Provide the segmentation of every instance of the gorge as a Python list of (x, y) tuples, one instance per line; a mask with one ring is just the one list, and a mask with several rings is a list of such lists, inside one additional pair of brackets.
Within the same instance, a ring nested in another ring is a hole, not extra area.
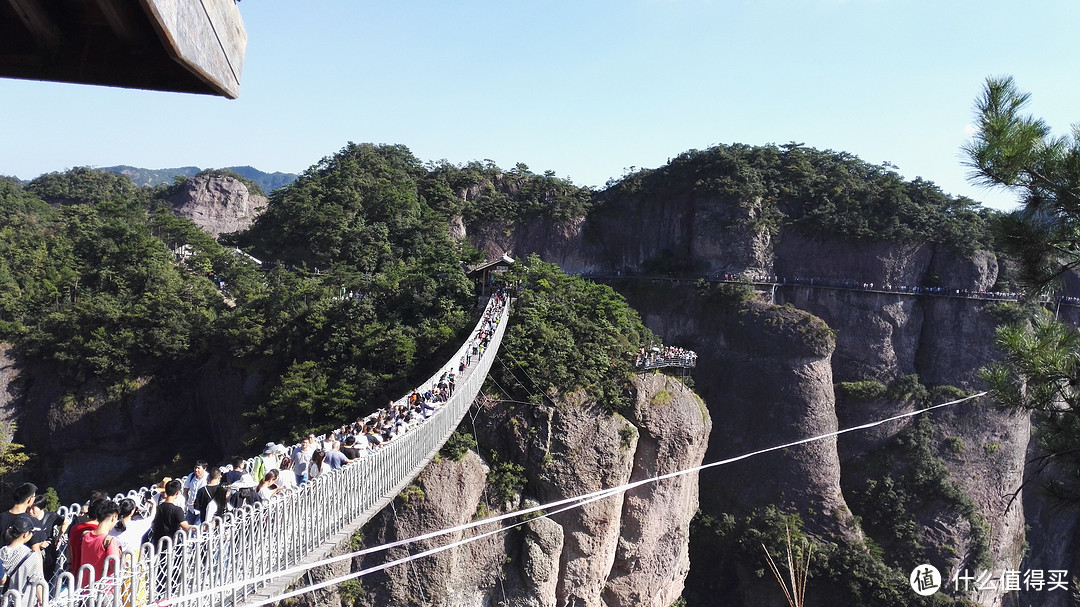
[[(513, 385), (510, 357), (471, 427), (474, 450), (443, 458), (363, 531), (357, 541), (376, 543), (504, 510), (525, 500), (540, 502), (850, 427), (984, 389), (978, 370), (999, 356), (994, 345), (995, 328), (1017, 314), (1014, 303), (786, 284), (760, 292), (710, 280), (723, 273), (942, 287), (970, 291), (1013, 290), (1010, 265), (980, 230), (986, 213), (942, 193), (851, 157), (801, 148), (733, 146), (685, 153), (661, 169), (642, 171), (593, 194), (549, 178), (470, 165), (426, 170), (406, 159), (396, 173), (399, 148), (356, 145), (302, 176), (276, 196), (250, 231), (224, 236), (257, 256), (335, 269), (335, 277), (271, 274), (289, 303), (296, 292), (310, 300), (293, 312), (267, 304), (265, 317), (292, 328), (271, 339), (273, 324), (243, 313), (245, 297), (237, 293), (231, 312), (215, 291), (186, 287), (229, 320), (230, 337), (206, 336), (198, 360), (171, 376), (135, 361), (124, 392), (105, 380), (59, 381), (70, 362), (20, 344), (18, 331), (6, 328), (0, 404), (19, 439), (41, 458), (35, 473), (52, 480), (63, 494), (147, 473), (144, 463), (132, 461), (132, 451), (156, 463), (154, 473), (178, 469), (191, 452), (225, 456), (240, 449), (253, 431), (281, 432), (274, 416), (314, 427), (364, 389), (373, 402), (384, 386), (352, 371), (347, 383), (327, 367), (300, 366), (316, 344), (325, 358), (354, 356), (324, 327), (347, 326), (355, 312), (330, 300), (340, 286), (396, 298), (433, 293), (422, 310), (438, 310), (446, 292), (462, 298), (453, 270), (432, 260), (425, 270), (447, 284), (427, 285), (419, 277), (402, 289), (381, 291), (380, 273), (398, 244), (381, 249), (382, 236), (406, 221), (450, 233), (475, 259), (509, 254), (527, 267), (543, 260), (580, 279), (551, 276), (551, 302), (560, 295), (607, 302), (604, 284), (622, 296), (663, 343), (694, 349), (699, 355), (690, 388), (661, 373), (636, 376), (619, 391), (547, 390), (518, 373), (518, 381), (540, 390), (536, 399)], [(786, 605), (780, 589), (767, 571), (761, 544), (782, 555), (785, 524), (815, 548), (806, 604), (1072, 604), (1068, 592), (1000, 590), (936, 595), (934, 602), (918, 603), (906, 582), (914, 566), (930, 561), (949, 579), (958, 572), (984, 570), (1080, 570), (1076, 515), (1056, 507), (1031, 479), (1028, 461), (1041, 453), (1028, 415), (995, 408), (988, 398), (701, 473), (699, 484), (692, 477), (591, 505), (583, 511), (534, 520), (520, 530), (366, 579), (311, 600), (327, 605)], [(435, 351), (437, 330), (377, 342), (384, 357), (408, 359), (408, 339)], [(250, 278), (219, 253), (204, 257), (238, 290)], [(282, 228), (314, 208), (348, 227)], [(328, 184), (347, 192), (318, 199), (322, 207), (308, 207), (300, 194)], [(302, 378), (321, 393), (305, 396), (285, 392), (279, 377)], [(547, 333), (522, 333), (520, 345), (540, 334), (561, 343), (561, 327), (548, 317)], [(435, 231), (416, 230), (404, 242), (441, 242)], [(198, 240), (184, 227), (160, 222), (153, 229)], [(1070, 305), (1057, 312), (1074, 323), (1080, 318)], [(608, 397), (620, 393), (626, 404), (612, 411)], [(329, 262), (348, 257), (353, 272)], [(182, 203), (206, 209), (215, 199)], [(589, 308), (588, 300), (570, 304), (575, 312)], [(615, 343), (634, 331), (611, 331)], [(191, 438), (183, 447), (162, 439)]]

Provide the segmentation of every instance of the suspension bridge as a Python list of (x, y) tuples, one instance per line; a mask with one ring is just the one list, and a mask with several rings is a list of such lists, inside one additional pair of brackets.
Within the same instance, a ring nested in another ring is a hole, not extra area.
[[(353, 462), (273, 499), (228, 512), (222, 518), (161, 539), (157, 545), (147, 544), (106, 561), (107, 576), (94, 580), (94, 569), (86, 564), (77, 572), (62, 572), (50, 585), (39, 584), (49, 604), (70, 607), (136, 607), (149, 604), (188, 607), (230, 607), (275, 598), (297, 582), (309, 564), (319, 562), (394, 499), (430, 462), (457, 427), (479, 392), (496, 356), (505, 331), (510, 305), (492, 298), (470, 337), (495, 320), (487, 345), (459, 376), (453, 394), (442, 407), (417, 426)], [(453, 356), (423, 386), (437, 383), (444, 369), (454, 369), (474, 345), (468, 338)], [(23, 606), (36, 591), (32, 586), (22, 594), (14, 588), (3, 595), (0, 607)], [(141, 500), (145, 487), (116, 497)], [(76, 504), (59, 510), (61, 516), (77, 513), (80, 507)], [(393, 404), (400, 405), (407, 401), (407, 395)]]

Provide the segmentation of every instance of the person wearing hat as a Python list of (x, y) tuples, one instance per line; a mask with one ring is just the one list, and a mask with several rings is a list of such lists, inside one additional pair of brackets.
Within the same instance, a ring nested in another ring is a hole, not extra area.
[(277, 444), (273, 442), (269, 442), (265, 446), (261, 455), (255, 458), (253, 466), (252, 475), (254, 479), (262, 479), (268, 470), (279, 468), (279, 462)]
[(6, 572), (8, 580), (7, 588), (19, 590), (25, 597), (31, 586), (34, 588), (32, 596), (36, 597), (36, 602), (28, 601), (28, 605), (44, 605), (43, 585), (45, 581), (40, 554), (32, 550), (27, 544), (33, 536), (34, 528), (29, 518), (21, 517), (13, 520), (8, 528), (3, 531), (2, 538), (5, 544), (0, 550), (0, 561)]

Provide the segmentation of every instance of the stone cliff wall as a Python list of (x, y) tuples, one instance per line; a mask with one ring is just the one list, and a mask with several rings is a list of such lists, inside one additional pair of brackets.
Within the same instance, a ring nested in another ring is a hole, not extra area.
[[(493, 603), (527, 606), (671, 605), (680, 595), (688, 568), (689, 523), (697, 508), (697, 476), (686, 475), (642, 487), (545, 518), (533, 519), (520, 528), (365, 578), (365, 593), (356, 604), (483, 605)], [(681, 383), (659, 374), (638, 379), (632, 419), (610, 414), (582, 395), (572, 396), (554, 406), (525, 406), (492, 402), (484, 406), (475, 423), (481, 453), (497, 452), (501, 461), (524, 463), (528, 481), (523, 494), (544, 503), (698, 465), (704, 455), (711, 423), (703, 403)], [(461, 523), (517, 503), (498, 503), (484, 481), (491, 469), (471, 452), (462, 462), (440, 461), (426, 469), (414, 488), (406, 491), (363, 530), (366, 543), (379, 543)], [(374, 561), (369, 558), (353, 567), (370, 566)], [(484, 533), (483, 526), (466, 534)]]
[[(947, 384), (969, 389), (980, 387), (976, 369), (993, 360), (994, 302), (792, 287), (776, 290), (777, 301), (794, 304), (795, 309), (756, 303), (741, 311), (689, 285), (627, 279), (610, 282), (642, 315), (644, 323), (670, 343), (694, 349), (700, 355), (694, 374), (696, 388), (708, 404), (716, 422), (707, 459), (713, 461), (844, 427), (851, 427), (911, 410), (897, 408), (897, 401), (848, 405), (834, 402), (833, 382), (873, 379), (885, 382), (917, 372), (927, 384)], [(702, 474), (702, 508), (709, 512), (745, 512), (773, 503), (798, 512), (815, 532), (856, 538), (861, 532), (845, 514), (849, 506), (839, 480), (856, 487), (888, 471), (864, 465), (877, 454), (888, 454), (900, 432), (911, 424), (909, 419), (815, 444), (812, 451), (793, 449), (761, 456)], [(952, 479), (971, 499), (990, 529), (990, 562), (998, 570), (1019, 567), (1025, 539), (1025, 503), (1008, 500), (1022, 482), (1030, 433), (1027, 417), (997, 410), (987, 401), (933, 414), (933, 456), (942, 458)], [(962, 558), (948, 562), (950, 575), (956, 568), (977, 566), (964, 558), (973, 547), (967, 523), (939, 517), (934, 511), (919, 512), (929, 545), (951, 546)], [(808, 310), (835, 331), (835, 352), (829, 340), (813, 339), (812, 326), (795, 307)], [(982, 605), (1001, 605), (1002, 592), (976, 597)]]
[(707, 274), (750, 270), (765, 271), (773, 265), (772, 235), (757, 224), (761, 202), (732, 203), (709, 196), (686, 194), (667, 199), (646, 202), (628, 207), (603, 207), (584, 218), (559, 222), (546, 220), (491, 224), (485, 223), (470, 225), (456, 233), (467, 236), (473, 244), (493, 259), (505, 252), (519, 258), (537, 252), (544, 260), (558, 264), (566, 273), (603, 275), (639, 270), (645, 267), (680, 268)]
[(0, 432), (14, 422), (18, 428), (18, 439), (34, 453), (28, 475), (35, 482), (52, 486), (65, 498), (83, 496), (93, 489), (127, 491), (134, 481), (150, 473), (149, 466), (175, 460), (178, 446), (162, 437), (185, 436), (187, 448), (198, 452), (198, 458), (222, 460), (239, 451), (249, 423), (241, 414), (243, 400), (261, 388), (262, 376), (233, 367), (228, 361), (210, 361), (191, 376), (176, 379), (140, 378), (125, 395), (109, 395), (93, 382), (86, 382), (77, 392), (67, 393), (55, 379), (57, 370), (49, 366), (20, 360), (8, 346), (0, 347)]
[(268, 205), (267, 197), (251, 193), (243, 182), (230, 177), (204, 175), (188, 179), (176, 194), (172, 195), (169, 200), (176, 215), (190, 219), (201, 228), (216, 238), (222, 234), (247, 229)]

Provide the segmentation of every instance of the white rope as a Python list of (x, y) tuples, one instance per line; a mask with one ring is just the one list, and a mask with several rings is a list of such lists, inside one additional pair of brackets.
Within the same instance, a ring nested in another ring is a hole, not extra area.
[[(303, 573), (313, 568), (330, 564), (449, 534), (456, 533), (533, 513), (540, 513), (539, 517), (547, 517), (645, 485), (737, 462), (748, 458), (813, 442), (919, 415), (941, 408), (951, 406), (984, 396), (989, 392), (985, 391), (959, 399), (896, 415), (875, 421), (802, 439), (713, 462), (644, 479), (621, 485), (464, 524), (369, 548), (237, 582), (210, 590), (201, 591), (159, 602), (163, 605), (190, 600), (269, 580), (286, 575)], [(522, 521), (516, 523), (370, 568), (255, 602), (247, 603), (248, 607), (258, 607), (346, 581), (449, 549), (496, 534), (528, 522)], [(542, 512), (553, 508), (558, 509), (549, 513)]]

